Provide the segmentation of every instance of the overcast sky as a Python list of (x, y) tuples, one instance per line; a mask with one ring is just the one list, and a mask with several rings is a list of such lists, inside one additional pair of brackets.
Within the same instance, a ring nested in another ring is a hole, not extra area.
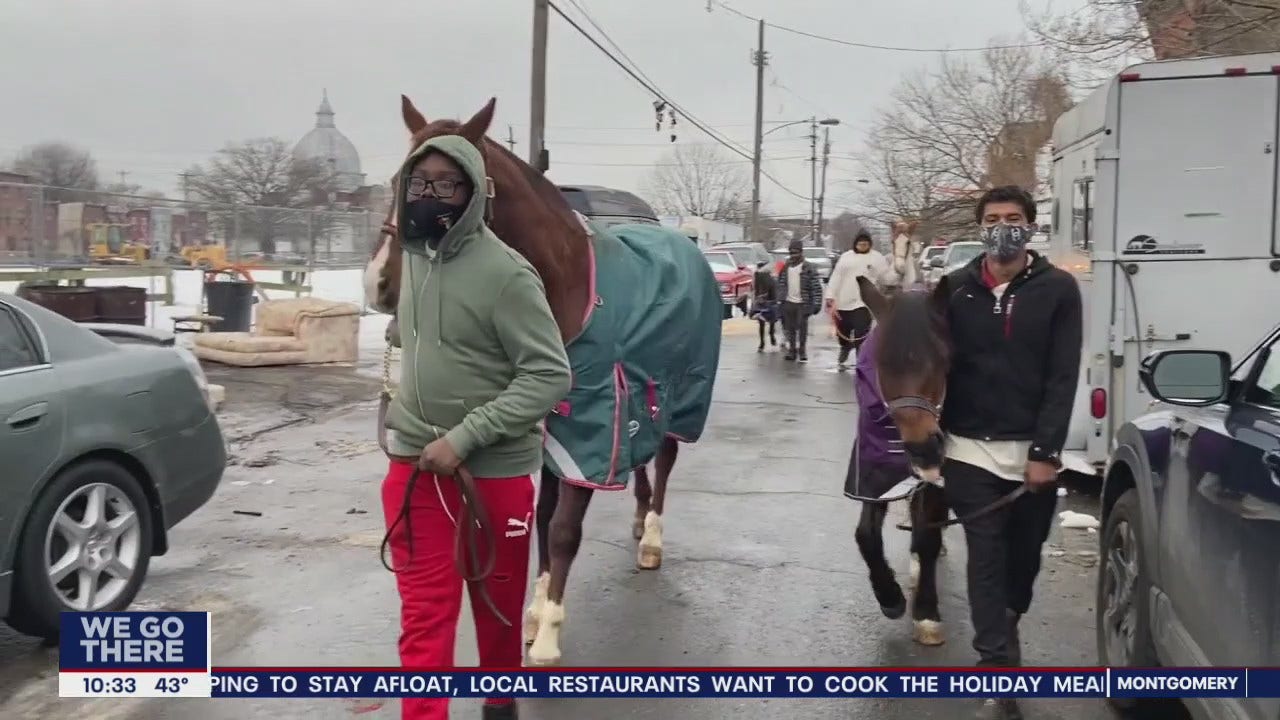
[[(428, 117), (469, 116), (491, 96), (499, 98), (492, 135), (504, 140), (513, 125), (519, 155), (527, 154), (532, 0), (0, 0), (0, 108), (0, 162), (26, 145), (43, 140), (71, 140), (94, 152), (104, 183), (127, 171), (129, 181), (174, 193), (177, 173), (231, 141), (272, 135), (294, 142), (313, 126), (322, 90), (327, 88), (339, 128), (356, 144), (370, 183), (390, 176), (405, 148), (397, 96), (406, 92)], [(756, 36), (755, 24), (705, 0), (576, 0), (672, 100), (749, 150), (754, 109), (754, 71), (748, 60)], [(653, 129), (652, 97), (553, 13), (550, 34), (547, 125), (553, 177), (559, 183), (593, 183), (637, 190), (671, 144)], [(798, 120), (815, 114), (843, 121), (832, 133), (831, 216), (840, 181), (856, 179), (852, 160), (875, 109), (903, 73), (936, 60), (933, 54), (858, 49), (769, 29), (765, 32), (771, 63), (766, 79), (765, 121)], [(781, 25), (860, 42), (912, 47), (966, 47), (1022, 32), (1019, 0), (733, 0), (730, 7)], [(807, 130), (800, 125), (771, 134), (765, 144), (766, 170), (807, 198), (809, 185)], [(765, 181), (764, 201), (773, 213), (805, 213), (809, 205)], [(691, 126), (681, 124), (678, 142), (710, 142)], [(576, 17), (571, 0), (554, 0)]]

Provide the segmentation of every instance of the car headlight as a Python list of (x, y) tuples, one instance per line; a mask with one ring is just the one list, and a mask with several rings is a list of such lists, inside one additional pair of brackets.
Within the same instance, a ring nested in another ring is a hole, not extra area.
[(189, 350), (183, 347), (174, 346), (174, 349), (194, 378), (200, 391), (211, 411), (215, 409), (214, 404), (211, 398), (207, 377), (197, 357)]
[(732, 290), (729, 283), (720, 283), (720, 289), (722, 293), (728, 293)]

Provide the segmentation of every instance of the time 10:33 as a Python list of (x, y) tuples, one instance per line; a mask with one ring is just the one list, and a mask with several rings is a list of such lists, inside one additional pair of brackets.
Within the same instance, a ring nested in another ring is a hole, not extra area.
[(131, 694), (136, 692), (136, 679), (123, 677), (104, 678), (100, 677), (82, 677), (85, 692), (96, 694), (110, 693), (121, 694)]

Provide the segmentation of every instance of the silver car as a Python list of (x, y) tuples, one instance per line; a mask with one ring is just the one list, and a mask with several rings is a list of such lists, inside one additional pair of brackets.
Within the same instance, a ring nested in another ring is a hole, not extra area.
[(0, 455), (6, 467), (0, 486), (0, 616), (20, 632), (51, 639), (58, 637), (60, 611), (115, 611), (127, 608), (142, 586), (151, 558), (168, 551), (168, 530), (209, 501), (220, 483), (226, 464), (226, 445), (211, 406), (204, 374), (194, 356), (170, 346), (162, 334), (139, 327), (134, 334), (117, 326), (97, 326), (102, 334), (37, 305), (0, 292)]
[(945, 252), (939, 257), (934, 257), (930, 262), (930, 268), (925, 277), (925, 283), (927, 287), (932, 288), (946, 275), (962, 267), (980, 255), (985, 249), (984, 243), (973, 241), (960, 241), (951, 243), (947, 246)]

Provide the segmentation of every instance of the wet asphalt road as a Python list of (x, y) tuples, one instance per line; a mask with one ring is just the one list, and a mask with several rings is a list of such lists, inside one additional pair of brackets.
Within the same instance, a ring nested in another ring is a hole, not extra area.
[[(714, 407), (703, 442), (683, 449), (667, 498), (664, 566), (657, 573), (634, 570), (631, 493), (600, 494), (593, 503), (566, 602), (565, 666), (961, 666), (973, 663), (963, 581), (964, 543), (959, 531), (948, 530), (939, 588), (949, 641), (937, 649), (912, 644), (909, 618), (889, 622), (880, 615), (851, 535), (859, 507), (840, 495), (855, 419), (851, 377), (834, 370), (835, 348), (824, 327), (818, 328), (807, 367), (786, 363), (778, 352), (755, 353), (754, 327), (728, 323)], [(393, 580), (377, 560), (382, 529), (377, 490), (385, 465), (372, 438), (374, 405), (369, 401), (378, 386), (368, 372), (327, 369), (317, 376), (298, 369), (243, 377), (224, 372), (229, 396), (224, 421), (236, 460), (214, 500), (173, 532), (171, 554), (156, 559), (136, 607), (212, 611), (217, 665), (395, 665), (398, 614)], [(396, 701), (181, 701), (57, 700), (56, 652), (0, 630), (0, 718), (64, 716), (98, 720), (248, 720), (252, 718), (396, 718)], [(966, 718), (974, 701), (920, 700), (551, 700), (523, 702), (525, 720), (642, 720), (808, 718), (812, 720)], [(1033, 665), (1086, 665), (1094, 663), (1094, 533), (1055, 529), (1024, 635), (1026, 663)], [(1111, 718), (1101, 702), (1041, 700), (1025, 703), (1032, 720)], [(886, 530), (890, 561), (905, 578), (908, 535), (891, 527)], [(457, 664), (476, 663), (469, 616), (464, 614), (459, 633)], [(1061, 506), (1092, 513), (1094, 499), (1074, 491)], [(479, 718), (477, 701), (459, 701), (453, 717)]]

